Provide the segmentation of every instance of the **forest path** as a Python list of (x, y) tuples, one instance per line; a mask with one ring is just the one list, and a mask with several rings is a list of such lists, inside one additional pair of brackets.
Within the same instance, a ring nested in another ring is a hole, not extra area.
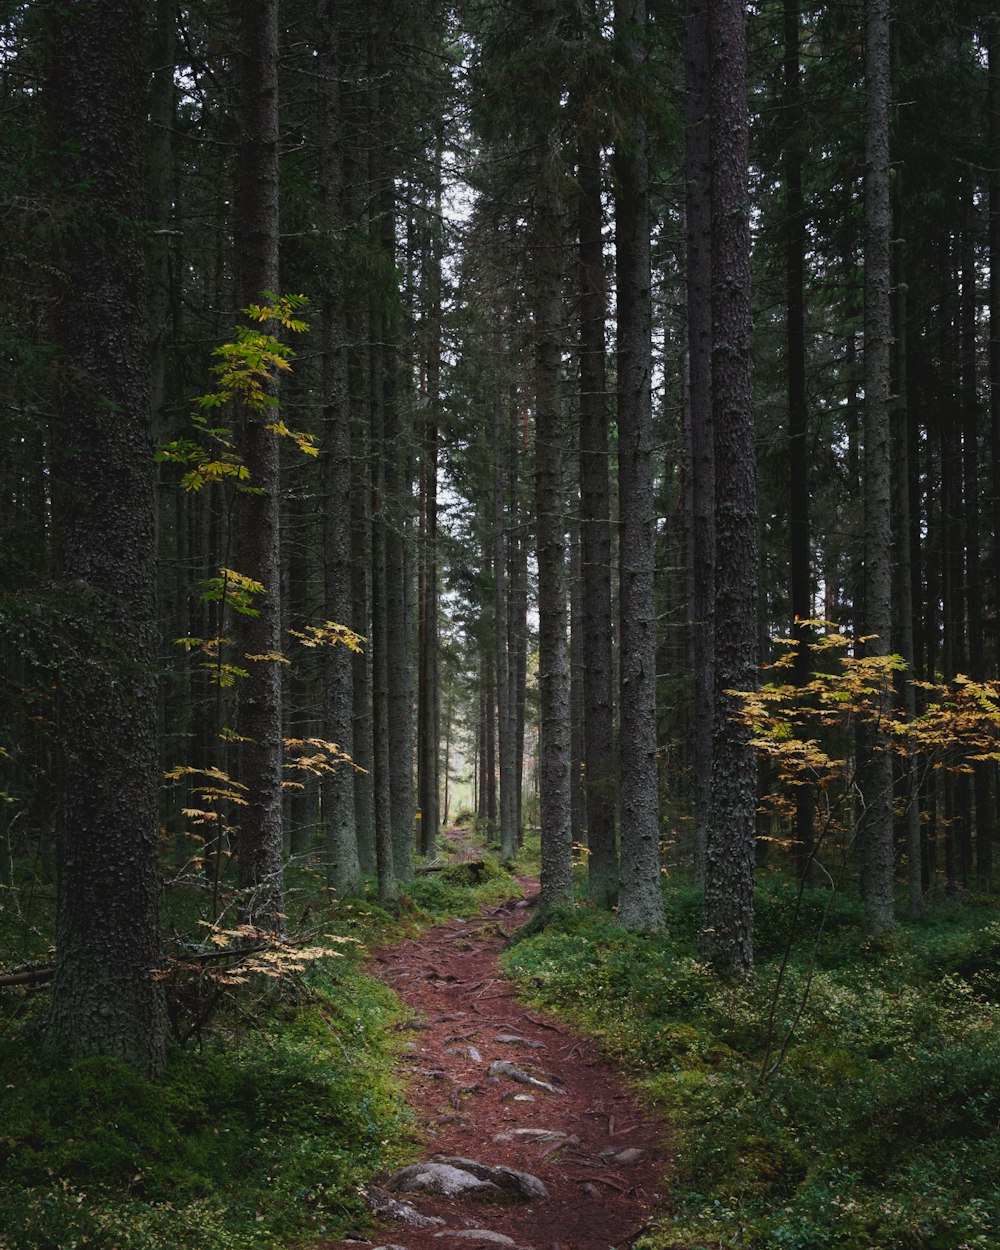
[[(425, 1191), (402, 1193), (390, 1179), (387, 1218), (367, 1244), (390, 1250), (492, 1250), (502, 1246), (538, 1250), (625, 1250), (642, 1231), (646, 1215), (658, 1204), (668, 1164), (663, 1145), (663, 1128), (643, 1113), (638, 1102), (590, 1042), (517, 1003), (512, 985), (499, 974), (498, 958), (512, 932), (530, 917), (538, 894), (538, 881), (519, 877), (526, 898), (488, 909), (473, 919), (442, 924), (375, 953), (377, 971), (413, 1013), (398, 1026), (407, 1039), (400, 1057), (411, 1107), (424, 1142), (422, 1160), (446, 1157), (459, 1169), (466, 1160), (529, 1174), (543, 1183), (549, 1197), (499, 1203), (483, 1200), (482, 1193), (453, 1197)], [(397, 1215), (402, 1202), (436, 1223), (416, 1227)], [(323, 1242), (323, 1250), (357, 1248), (358, 1240)], [(522, 1183), (503, 1174), (489, 1173), (492, 1181)], [(447, 1168), (439, 1172), (447, 1184), (455, 1179)], [(524, 1076), (543, 1084), (524, 1085)]]

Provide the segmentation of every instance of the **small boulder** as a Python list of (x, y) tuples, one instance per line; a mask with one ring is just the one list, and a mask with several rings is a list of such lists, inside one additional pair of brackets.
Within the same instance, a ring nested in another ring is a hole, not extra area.
[(484, 1183), (500, 1190), (511, 1199), (521, 1201), (541, 1200), (549, 1197), (548, 1192), (543, 1182), (531, 1174), (501, 1165), (491, 1165), (463, 1157), (445, 1156), (436, 1156), (435, 1162), (469, 1173)]
[(505, 1193), (489, 1179), (483, 1179), (461, 1165), (460, 1161), (439, 1161), (411, 1165), (394, 1174), (387, 1183), (390, 1190), (395, 1193), (427, 1193), (450, 1197), (475, 1197), (502, 1200)]

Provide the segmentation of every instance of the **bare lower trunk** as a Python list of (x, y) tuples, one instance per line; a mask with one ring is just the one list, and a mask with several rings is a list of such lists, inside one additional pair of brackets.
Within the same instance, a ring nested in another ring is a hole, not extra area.
[[(62, 543), (61, 570), (67, 593), (67, 620), (79, 621), (81, 664), (66, 665), (60, 675), (57, 721), (62, 754), (57, 832), (58, 896), (55, 972), (45, 1047), (51, 1056), (72, 1059), (100, 1053), (120, 1057), (155, 1075), (164, 1063), (165, 1014), (162, 991), (151, 976), (161, 959), (158, 907), (156, 798), (158, 767), (155, 715), (155, 551), (145, 279), (140, 239), (143, 102), (139, 5), (122, 0), (79, 6), (73, 21), (58, 25), (54, 50), (56, 134), (65, 154), (66, 212), (60, 264), (66, 277), (55, 326), (59, 357), (56, 430), (59, 469), (53, 512)], [(109, 488), (108, 465), (114, 465), (113, 488)]]
[[(235, 519), (236, 570), (264, 586), (255, 616), (238, 616), (236, 632), (239, 662), (249, 672), (239, 685), (237, 722), (240, 735), (240, 771), (248, 805), (241, 810), (237, 848), (242, 917), (261, 927), (280, 929), (283, 923), (282, 838), (282, 695), (279, 663), (273, 658), (281, 652), (280, 472), (277, 434), (265, 427), (273, 421), (273, 411), (256, 412), (244, 409), (238, 414), (239, 444), (254, 492), (238, 495)], [(253, 0), (240, 7), (238, 82), (241, 121), (235, 237), (237, 265), (237, 294), (241, 307), (264, 300), (264, 293), (278, 291), (278, 0)]]
[(702, 949), (722, 976), (748, 974), (753, 964), (753, 903), (756, 818), (756, 764), (747, 729), (735, 720), (740, 704), (733, 691), (753, 690), (757, 682), (757, 526), (754, 427), (750, 398), (750, 295), (747, 165), (748, 139), (744, 10), (740, 0), (709, 0), (712, 59), (712, 377), (715, 465), (715, 663), (712, 813), (706, 852), (706, 878), (702, 925)]
[[(617, 177), (616, 228), (619, 473), (620, 751), (621, 860), (618, 922), (633, 930), (658, 929), (664, 922), (660, 869), (656, 724), (656, 640), (655, 636), (651, 378), (651, 298), (648, 166), (644, 117), (634, 116), (613, 158)], [(645, 59), (646, 0), (619, 0), (615, 10), (615, 29), (623, 61), (634, 74)]]

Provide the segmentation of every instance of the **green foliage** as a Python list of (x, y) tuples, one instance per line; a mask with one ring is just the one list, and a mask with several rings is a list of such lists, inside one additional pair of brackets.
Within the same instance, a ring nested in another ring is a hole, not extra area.
[(176, 1052), (161, 1083), (149, 1082), (115, 1059), (90, 1059), (62, 1072), (46, 1072), (31, 1049), (7, 1040), (3, 1054), (6, 1088), (0, 1096), (0, 1226), (22, 1250), (49, 1250), (78, 1245), (119, 1250), (264, 1250), (291, 1236), (336, 1236), (364, 1218), (358, 1187), (392, 1155), (404, 1124), (401, 1100), (387, 1078), (386, 1026), (395, 1016), (390, 991), (361, 974), (350, 960), (309, 970), (310, 996), (297, 1006), (279, 1001), (245, 1033), (216, 1038), (200, 1052)]
[(519, 894), (519, 889), (509, 874), (490, 858), (453, 864), (434, 872), (425, 872), (401, 888), (403, 895), (423, 912), (436, 919), (448, 916), (468, 916), (491, 904), (498, 904)]
[(976, 762), (996, 761), (1000, 711), (1000, 681), (974, 681), (961, 673), (946, 682), (908, 680), (919, 695), (920, 714), (910, 717), (903, 708), (890, 709), (892, 685), (902, 680), (906, 665), (899, 655), (864, 655), (870, 637), (853, 638), (826, 620), (810, 620), (799, 623), (820, 633), (808, 647), (814, 671), (810, 681), (801, 685), (780, 679), (791, 671), (798, 643), (792, 638), (772, 639), (780, 654), (767, 668), (773, 677), (757, 690), (739, 694), (743, 718), (755, 748), (770, 761), (770, 784), (764, 801), (790, 826), (802, 787), (813, 790), (824, 831), (851, 827), (854, 817), (855, 788), (854, 763), (855, 730), (859, 724), (877, 728), (886, 748), (906, 759), (920, 758), (923, 766), (968, 775)]
[[(667, 891), (667, 910), (674, 924), (665, 935), (630, 935), (586, 908), (552, 918), (544, 931), (510, 949), (506, 964), (533, 999), (597, 1033), (678, 1128), (675, 1152), (681, 1175), (670, 1216), (639, 1245), (651, 1250), (675, 1246), (813, 1249), (839, 1245), (857, 1250), (951, 1250), (960, 1245), (985, 1250), (1000, 1239), (1000, 979), (997, 975), (1000, 927), (994, 911), (948, 908), (878, 944), (864, 938), (857, 901), (836, 895), (829, 907), (818, 952), (813, 939), (828, 901), (823, 890), (806, 891), (792, 934), (795, 890), (789, 882), (769, 878), (758, 889), (758, 973), (750, 984), (721, 986), (694, 954), (696, 896), (692, 890)], [(770, 1025), (780, 953), (789, 936), (794, 944)]]
[[(191, 417), (195, 437), (176, 439), (157, 448), (156, 461), (177, 464), (187, 469), (180, 481), (185, 491), (197, 491), (207, 485), (230, 482), (240, 491), (258, 493), (237, 447), (231, 426), (209, 424), (209, 413), (235, 403), (248, 413), (276, 412), (281, 406), (272, 386), (277, 375), (290, 371), (295, 351), (264, 326), (276, 325), (294, 333), (303, 333), (309, 326), (295, 315), (309, 304), (305, 296), (264, 292), (265, 304), (253, 304), (243, 310), (248, 322), (235, 327), (233, 340), (214, 348), (212, 354), (216, 361), (210, 368), (215, 384), (213, 390), (195, 397), (196, 412)], [(264, 428), (295, 443), (302, 453), (314, 457), (319, 454), (315, 439), (310, 433), (291, 430), (278, 416)]]

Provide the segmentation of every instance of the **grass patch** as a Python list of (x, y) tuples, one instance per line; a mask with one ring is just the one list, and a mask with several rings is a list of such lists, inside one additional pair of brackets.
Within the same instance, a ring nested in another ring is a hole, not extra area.
[[(505, 963), (532, 1001), (595, 1033), (677, 1127), (680, 1180), (669, 1217), (640, 1244), (648, 1250), (675, 1246), (810, 1250), (839, 1246), (860, 1250), (986, 1250), (1000, 1242), (1000, 975), (1000, 918), (995, 910), (946, 908), (876, 944), (863, 938), (856, 900), (835, 897), (818, 948), (806, 1006), (775, 1071), (761, 1079), (781, 1052), (807, 987), (815, 931), (827, 901), (823, 891), (808, 891), (793, 934), (794, 889), (770, 877), (758, 889), (758, 971), (750, 985), (721, 987), (696, 956), (697, 894), (673, 889), (665, 895), (671, 927), (666, 935), (628, 935), (588, 908), (553, 916), (543, 931), (509, 949)], [(771, 1027), (769, 1020), (781, 950), (791, 935), (793, 948)]]
[(260, 1250), (302, 1236), (337, 1236), (365, 1219), (358, 1187), (397, 1153), (407, 1123), (401, 1096), (390, 1080), (386, 1028), (396, 1017), (396, 999), (351, 961), (338, 961), (335, 969), (315, 967), (308, 972), (309, 994), (296, 1004), (276, 1000), (250, 1022), (233, 1019), (201, 1050), (174, 1051), (164, 1079), (151, 1083), (117, 1060), (95, 1057), (58, 1072), (45, 1071), (32, 1050), (8, 1038), (0, 1054), (7, 1086), (0, 1094), (0, 1226), (20, 1250), (56, 1250), (76, 1246), (126, 1250)]
[(510, 872), (500, 866), (492, 856), (485, 856), (481, 859), (451, 864), (432, 872), (420, 873), (402, 889), (402, 896), (407, 899), (426, 917), (435, 921), (449, 917), (464, 918), (475, 914), (483, 908), (520, 896), (521, 891)]
[[(481, 862), (454, 864), (408, 883), (390, 908), (377, 903), (373, 885), (367, 898), (332, 900), (325, 892), (322, 868), (304, 856), (286, 872), (287, 923), (308, 943), (324, 944), (324, 934), (353, 939), (338, 958), (323, 958), (279, 983), (260, 977), (226, 988), (213, 1012), (181, 1048), (173, 1046), (164, 1078), (152, 1083), (116, 1059), (94, 1058), (54, 1072), (38, 1058), (48, 996), (45, 989), (9, 992), (2, 1001), (5, 1028), (0, 1041), (0, 1241), (26, 1250), (264, 1250), (342, 1235), (369, 1222), (360, 1189), (377, 1173), (408, 1161), (413, 1142), (403, 1098), (391, 1076), (400, 1003), (390, 990), (364, 972), (363, 953), (448, 916), (466, 916), (521, 893), (512, 875), (486, 855)], [(202, 939), (208, 895), (199, 874), (170, 876), (164, 909), (167, 929)], [(48, 945), (37, 927), (37, 951), (27, 943), (24, 908), (0, 906), (0, 928), (7, 951), (44, 960)], [(214, 992), (191, 973), (168, 985), (174, 1020), (187, 1025)], [(39, 891), (31, 919), (41, 916)]]

